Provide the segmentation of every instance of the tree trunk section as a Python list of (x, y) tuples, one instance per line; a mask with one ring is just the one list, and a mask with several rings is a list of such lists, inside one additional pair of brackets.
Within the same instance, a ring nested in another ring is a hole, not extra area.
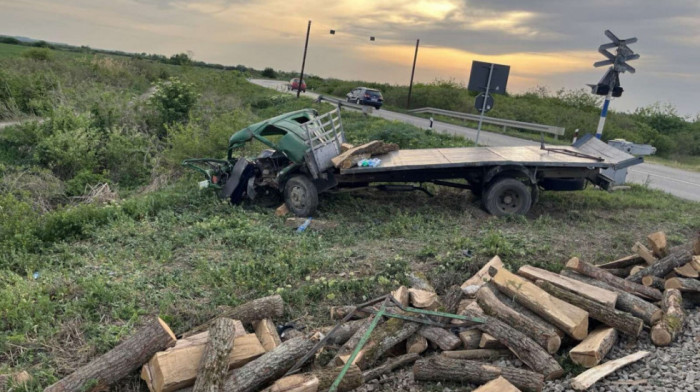
[(477, 302), (487, 315), (496, 317), (511, 326), (512, 326), (531, 338), (551, 354), (556, 353), (561, 345), (561, 339), (554, 329), (545, 329), (539, 324), (503, 304), (488, 286), (484, 284), (477, 293)]
[(608, 375), (620, 368), (637, 361), (649, 355), (650, 353), (646, 351), (641, 351), (615, 360), (609, 361), (603, 364), (590, 369), (580, 374), (571, 381), (571, 385), (574, 390), (581, 391), (586, 390), (592, 386), (595, 382)]
[(685, 264), (680, 267), (674, 268), (674, 272), (679, 276), (686, 278), (690, 278), (697, 279), (700, 275), (697, 270), (694, 266), (693, 261), (690, 262)]
[(474, 390), (473, 392), (520, 392), (520, 390), (514, 386), (503, 377), (499, 377), (495, 379)]
[(540, 316), (517, 302), (512, 298), (502, 293), (493, 283), (490, 282), (484, 286), (489, 287), (490, 291), (498, 298), (500, 302), (524, 316), (540, 325), (540, 329), (553, 330), (561, 338), (567, 335), (560, 329)]
[[(246, 325), (258, 320), (278, 318), (282, 316), (284, 311), (284, 301), (280, 295), (274, 295), (251, 301), (231, 309), (226, 310), (217, 316), (239, 320)], [(209, 329), (215, 320), (215, 318), (208, 322), (194, 328), (182, 335), (182, 338), (190, 336)]]
[(381, 375), (389, 373), (398, 368), (403, 366), (414, 362), (421, 357), (416, 353), (410, 353), (397, 357), (388, 359), (385, 363), (379, 366), (372, 369), (366, 371), (361, 374), (365, 383), (369, 381), (380, 377)]
[(551, 294), (588, 312), (590, 317), (631, 336), (638, 337), (643, 328), (643, 321), (626, 312), (621, 311), (609, 308), (599, 303), (580, 296), (574, 293), (556, 286), (548, 282), (538, 280), (536, 284)]
[(574, 339), (581, 340), (588, 334), (588, 313), (583, 310), (552, 296), (534, 284), (504, 269), (495, 271), (491, 280), (501, 292), (513, 298), (522, 305), (541, 316), (561, 329)]
[(428, 342), (426, 338), (418, 334), (415, 334), (408, 338), (406, 345), (406, 352), (410, 354), (411, 353), (420, 354), (427, 350), (428, 346)]
[(475, 295), (478, 290), (478, 288), (487, 282), (490, 281), (491, 277), (489, 273), (489, 268), (493, 267), (498, 269), (503, 268), (503, 264), (499, 256), (495, 256), (484, 265), (476, 274), (464, 282), (460, 287), (466, 292), (464, 293), (472, 297)]
[(405, 321), (400, 319), (393, 318), (388, 320), (376, 328), (372, 333), (364, 348), (364, 355), (357, 362), (359, 367), (364, 370), (370, 367), (376, 363), (382, 355), (398, 344), (405, 341), (419, 330), (422, 325), (418, 323)]
[(410, 302), (414, 307), (423, 309), (434, 310), (438, 309), (441, 304), (438, 295), (434, 292), (419, 289), (411, 288), (409, 290), (409, 294)]
[(617, 332), (614, 328), (608, 327), (599, 327), (588, 335), (584, 340), (569, 352), (570, 357), (573, 362), (586, 368), (590, 368), (599, 364), (601, 360), (605, 357), (615, 343), (617, 338)]
[(404, 286), (400, 286), (398, 289), (391, 292), (392, 296), (403, 306), (407, 306), (409, 303), (409, 294), (408, 290), (409, 289)]
[(230, 372), (223, 389), (228, 392), (253, 392), (268, 383), (283, 376), (295, 363), (299, 359), (311, 350), (315, 344), (315, 341), (302, 337), (297, 337), (282, 344), (272, 351), (268, 352), (240, 368), (234, 370)]
[(264, 347), (265, 351), (271, 351), (282, 343), (276, 327), (271, 319), (262, 319), (264, 320), (254, 321), (253, 326), (255, 330), (256, 335)]
[[(455, 285), (450, 287), (442, 298), (443, 305), (441, 311), (447, 313), (456, 314), (463, 296), (462, 289), (458, 286)], [(437, 317), (435, 321), (445, 324), (455, 320), (447, 317)]]
[(448, 358), (440, 356), (421, 359), (416, 362), (413, 368), (414, 379), (424, 381), (448, 381), (463, 382), (478, 384), (483, 384), (502, 376), (512, 384), (522, 390), (536, 392), (541, 391), (544, 385), (544, 380), (541, 374), (515, 368), (501, 367), (469, 360), (463, 360)]
[(685, 314), (683, 310), (681, 292), (676, 289), (667, 289), (664, 293), (662, 304), (662, 308), (664, 312), (663, 318), (651, 328), (651, 341), (657, 346), (666, 346), (673, 342), (677, 336), (682, 331), (685, 320)]
[(477, 329), (470, 329), (459, 333), (459, 337), (462, 342), (464, 349), (477, 349), (479, 345), (481, 338), (482, 332)]
[[(334, 306), (330, 308), (330, 320), (340, 320), (344, 319), (347, 315), (355, 310), (355, 306), (347, 305), (343, 306)], [(354, 313), (353, 319), (361, 319), (366, 318), (371, 314), (366, 312), (359, 311)]]
[[(328, 338), (327, 343), (332, 345), (336, 345), (340, 346), (347, 342), (357, 331), (365, 322), (364, 318), (357, 320), (351, 320), (345, 323), (341, 324), (337, 330)], [(328, 334), (334, 327), (326, 327), (322, 329), (323, 334)]]
[(642, 284), (645, 286), (654, 288), (658, 290), (664, 290), (664, 288), (665, 280), (661, 278), (651, 275), (649, 275), (642, 278)]
[[(647, 287), (635, 282), (617, 277), (602, 269), (597, 268), (590, 264), (582, 261), (575, 257), (567, 262), (566, 267), (579, 273), (597, 279), (617, 288), (632, 294), (656, 301), (661, 300), (661, 295), (660, 291), (649, 287)], [(639, 281), (641, 283), (641, 276)]]
[(686, 250), (681, 249), (676, 252), (672, 252), (667, 256), (641, 271), (627, 278), (628, 281), (639, 283), (644, 276), (652, 275), (659, 277), (663, 277), (672, 272), (674, 268), (679, 267), (691, 261), (693, 256)]
[(651, 265), (655, 263), (657, 259), (648, 248), (639, 242), (636, 242), (632, 248), (632, 251), (636, 252), (645, 262), (647, 265)]
[(540, 279), (551, 283), (557, 286), (576, 293), (584, 297), (600, 303), (610, 308), (614, 308), (617, 300), (618, 294), (612, 291), (593, 286), (549, 271), (526, 265), (522, 267), (518, 270), (518, 275), (522, 276), (533, 281)]
[(651, 326), (661, 319), (663, 312), (659, 307), (623, 290), (614, 287), (590, 277), (582, 275), (570, 270), (565, 270), (560, 273), (568, 277), (599, 287), (605, 288), (614, 291), (618, 292), (618, 299), (616, 305), (617, 309), (630, 313), (634, 316), (642, 319), (647, 326)]
[[(352, 336), (341, 347), (338, 351), (335, 357), (329, 362), (328, 366), (339, 366), (345, 363), (344, 358), (349, 357), (361, 339), (363, 335), (367, 332), (375, 316), (373, 315), (365, 319), (361, 320), (363, 322)], [(363, 354), (361, 351), (356, 360), (360, 358)]]
[[(363, 375), (358, 366), (351, 365), (341, 381), (337, 390), (341, 392), (351, 391), (360, 387), (363, 383)], [(343, 367), (339, 366), (334, 368), (322, 368), (312, 371), (312, 374), (319, 379), (319, 391), (324, 391), (328, 390), (340, 373)]]
[(604, 269), (613, 275), (621, 278), (625, 278), (629, 276), (632, 270), (633, 269), (638, 266), (631, 266), (633, 267), (619, 268), (614, 268)]
[(628, 256), (624, 257), (611, 262), (595, 265), (596, 267), (604, 269), (618, 269), (630, 267), (643, 263), (644, 261), (640, 256), (635, 254)]
[(507, 349), (471, 349), (467, 350), (445, 351), (440, 354), (448, 358), (457, 359), (482, 360), (486, 361), (495, 360), (502, 358), (512, 357), (512, 352)]
[(45, 392), (93, 391), (104, 389), (123, 378), (138, 368), (157, 352), (174, 345), (176, 341), (176, 337), (167, 325), (159, 318), (152, 317), (148, 319), (143, 327), (138, 330), (128, 339), (116, 347), (77, 370), (73, 373), (45, 389)]
[(494, 337), (510, 350), (525, 364), (535, 371), (544, 375), (546, 380), (555, 379), (563, 375), (564, 371), (558, 363), (550, 354), (529, 337), (517, 330), (496, 318), (487, 316), (480, 310), (472, 308), (468, 312), (470, 317), (482, 317), (486, 319), (484, 323), (476, 325), (481, 331)]
[(661, 231), (650, 234), (647, 238), (652, 249), (654, 255), (659, 258), (664, 258), (667, 254), (667, 242), (665, 233)]
[(235, 324), (233, 320), (225, 318), (219, 318), (214, 323), (212, 327), (209, 331), (209, 340), (205, 347), (200, 363), (193, 390), (195, 392), (218, 392), (223, 384), (228, 368), (229, 362), (228, 360), (233, 347), (235, 331)]
[(665, 281), (665, 289), (677, 289), (682, 292), (700, 292), (700, 281), (695, 279), (683, 278), (672, 278)]
[(501, 349), (505, 347), (499, 340), (487, 333), (482, 333), (478, 348), (483, 349)]
[(449, 350), (453, 350), (461, 345), (461, 341), (458, 336), (445, 329), (438, 327), (428, 326), (424, 326), (418, 330), (418, 334), (424, 337), (428, 340), (436, 344), (440, 349), (444, 351)]

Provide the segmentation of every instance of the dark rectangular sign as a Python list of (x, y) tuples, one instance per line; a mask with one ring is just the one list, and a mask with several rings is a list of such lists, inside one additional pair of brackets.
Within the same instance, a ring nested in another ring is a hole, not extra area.
[[(491, 64), (478, 61), (473, 61), (468, 86), (468, 90), (483, 92), (485, 91), (487, 86)], [(490, 94), (505, 94), (510, 67), (507, 65), (493, 64), (494, 66), (489, 91)]]

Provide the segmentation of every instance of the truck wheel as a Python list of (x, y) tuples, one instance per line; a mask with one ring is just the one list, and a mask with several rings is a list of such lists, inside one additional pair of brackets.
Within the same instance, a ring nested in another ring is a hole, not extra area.
[(497, 180), (489, 186), (485, 193), (483, 201), (485, 209), (491, 214), (497, 216), (501, 216), (517, 214), (524, 214), (528, 212), (532, 203), (532, 197), (530, 189), (521, 181), (511, 178), (505, 178)]
[(311, 181), (309, 178), (303, 175), (296, 175), (288, 180), (284, 189), (284, 199), (287, 206), (291, 212), (300, 217), (309, 217), (314, 213), (318, 205), (318, 194), (316, 186)]

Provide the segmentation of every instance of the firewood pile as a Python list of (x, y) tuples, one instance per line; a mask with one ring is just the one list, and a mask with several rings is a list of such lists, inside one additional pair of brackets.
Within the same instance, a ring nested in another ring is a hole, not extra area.
[[(633, 248), (634, 255), (596, 266), (573, 257), (559, 274), (527, 265), (511, 273), (497, 255), (460, 286), (452, 286), (441, 297), (423, 277), (412, 274), (409, 287), (402, 286), (383, 297), (358, 306), (331, 307), (330, 316), (336, 325), (305, 333), (292, 329), (280, 335), (273, 321), (283, 318), (283, 299), (279, 296), (264, 297), (224, 311), (215, 319), (178, 337), (158, 317), (150, 320), (123, 343), (44, 390), (66, 392), (105, 389), (138, 369), (150, 392), (199, 391), (283, 392), (348, 391), (411, 364), (414, 381), (450, 381), (482, 385), (476, 391), (541, 391), (546, 380), (558, 379), (565, 373), (555, 356), (566, 355), (576, 364), (589, 369), (571, 380), (571, 389), (586, 390), (603, 377), (650, 354), (644, 350), (612, 361), (605, 358), (621, 333), (636, 338), (644, 328), (649, 329), (652, 342), (659, 347), (671, 344), (684, 328), (685, 311), (700, 304), (700, 235), (691, 245), (668, 249), (664, 232), (648, 235), (648, 247), (638, 241)], [(525, 367), (496, 366), (495, 360), (517, 357)]]

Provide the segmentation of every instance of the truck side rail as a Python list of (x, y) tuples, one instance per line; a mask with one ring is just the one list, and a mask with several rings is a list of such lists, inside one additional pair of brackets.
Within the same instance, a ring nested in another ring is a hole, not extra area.
[(341, 153), (341, 146), (345, 139), (342, 122), (340, 114), (340, 107), (331, 111), (303, 124), (302, 127), (305, 130), (307, 138), (307, 144), (310, 150), (307, 158), (307, 164), (313, 177), (317, 178), (320, 173), (328, 169), (333, 167), (332, 159)]

